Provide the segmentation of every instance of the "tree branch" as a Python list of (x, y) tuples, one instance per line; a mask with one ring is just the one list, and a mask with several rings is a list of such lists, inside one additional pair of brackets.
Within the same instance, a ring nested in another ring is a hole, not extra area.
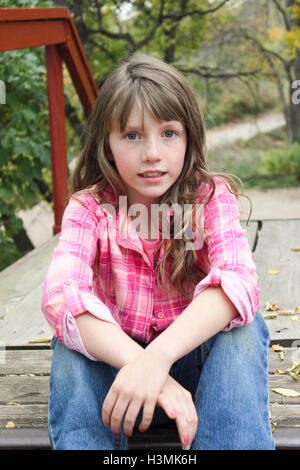
[(279, 3), (278, 0), (272, 0), (275, 5), (280, 12), (282, 14), (286, 29), (289, 31), (291, 30), (291, 25), (289, 21), (288, 16), (286, 12)]
[(244, 71), (228, 73), (227, 72), (215, 73), (213, 72), (218, 69), (209, 69), (208, 67), (202, 66), (202, 67), (198, 69), (192, 68), (185, 69), (180, 67), (181, 66), (176, 66), (177, 69), (184, 73), (191, 73), (195, 74), (204, 78), (223, 79), (229, 79), (234, 78), (254, 76), (261, 73), (261, 69), (259, 69), (247, 72), (242, 72)]
[(213, 8), (211, 8), (207, 10), (196, 9), (188, 12), (183, 12), (179, 14), (174, 14), (164, 15), (163, 19), (170, 19), (178, 21), (188, 16), (199, 15), (204, 15), (215, 12), (219, 9), (225, 4), (231, 0), (223, 0), (219, 5)]

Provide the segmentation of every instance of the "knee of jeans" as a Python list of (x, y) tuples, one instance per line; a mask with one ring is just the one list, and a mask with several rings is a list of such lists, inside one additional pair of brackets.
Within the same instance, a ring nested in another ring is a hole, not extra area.
[(246, 325), (232, 328), (230, 331), (220, 333), (219, 335), (224, 347), (228, 350), (230, 348), (234, 350), (236, 355), (242, 362), (246, 358), (250, 358), (260, 352), (268, 349), (270, 341), (270, 335), (266, 324), (259, 311), (258, 311), (251, 323)]
[(69, 349), (63, 344), (60, 341), (56, 340), (53, 345), (52, 367), (51, 369), (52, 375), (55, 375), (55, 381), (61, 381), (66, 382), (71, 384), (76, 376), (76, 382), (80, 381), (81, 376), (83, 381), (85, 378), (84, 377), (86, 368), (84, 363), (88, 360), (83, 355), (73, 350)]

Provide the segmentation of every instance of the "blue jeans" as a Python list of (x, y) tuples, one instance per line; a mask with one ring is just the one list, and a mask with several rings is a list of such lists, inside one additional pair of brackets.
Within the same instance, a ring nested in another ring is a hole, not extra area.
[[(269, 416), (268, 383), (268, 364), (269, 332), (259, 311), (251, 324), (233, 329), (228, 332), (221, 332), (173, 364), (170, 370), (170, 375), (192, 393), (198, 416), (198, 429), (191, 450), (259, 450), (274, 450), (274, 442), (271, 431)], [(53, 353), (50, 382), (49, 413), (48, 421), (50, 441), (52, 449), (102, 450), (117, 449), (128, 450), (128, 441), (123, 432), (123, 421), (121, 436), (114, 436), (109, 428), (103, 424), (101, 417), (103, 402), (119, 370), (103, 362), (91, 361), (81, 354), (67, 348), (54, 337), (52, 341)], [(156, 407), (151, 426), (174, 422), (169, 419), (162, 408)], [(142, 409), (136, 419), (136, 427), (141, 421)]]

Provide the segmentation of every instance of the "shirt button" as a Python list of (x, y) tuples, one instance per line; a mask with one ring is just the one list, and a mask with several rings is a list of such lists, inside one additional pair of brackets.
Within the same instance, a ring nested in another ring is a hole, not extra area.
[(72, 280), (71, 279), (67, 279), (63, 282), (68, 285), (72, 284)]
[(164, 318), (164, 314), (161, 312), (160, 312), (157, 314), (158, 318)]

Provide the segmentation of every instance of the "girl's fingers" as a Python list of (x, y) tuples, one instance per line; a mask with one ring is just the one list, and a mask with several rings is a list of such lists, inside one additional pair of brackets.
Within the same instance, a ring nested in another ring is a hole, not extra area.
[(170, 419), (174, 419), (176, 418), (176, 414), (174, 410), (174, 407), (172, 403), (168, 397), (164, 394), (160, 394), (158, 401), (158, 406), (159, 406), (164, 409), (165, 412)]
[(123, 417), (126, 412), (126, 411), (131, 405), (132, 404), (129, 405), (130, 401), (127, 399), (122, 398), (119, 396), (117, 401), (116, 402), (111, 414), (109, 426), (114, 434), (120, 434), (121, 430), (121, 425)]
[(115, 393), (111, 390), (110, 390), (107, 395), (103, 403), (102, 410), (102, 419), (103, 423), (107, 426), (110, 426), (111, 416), (112, 410), (113, 410), (118, 397), (117, 393)]
[(140, 433), (146, 431), (149, 427), (152, 421), (155, 409), (156, 403), (156, 402), (152, 400), (150, 402), (149, 400), (144, 403), (143, 410), (143, 415), (142, 420), (139, 426)]
[(189, 393), (186, 393), (180, 397), (180, 399), (169, 400), (164, 394), (161, 394), (159, 400), (159, 407), (160, 405), (171, 419), (176, 419), (176, 423), (181, 444), (183, 451), (188, 446), (190, 446), (195, 437), (197, 429), (198, 423), (198, 418), (195, 406), (193, 402), (192, 397)]
[(124, 417), (123, 430), (125, 436), (130, 437), (132, 434), (133, 430), (136, 420), (137, 417), (142, 405), (142, 401), (139, 399), (133, 399), (130, 403), (127, 409), (125, 419)]

